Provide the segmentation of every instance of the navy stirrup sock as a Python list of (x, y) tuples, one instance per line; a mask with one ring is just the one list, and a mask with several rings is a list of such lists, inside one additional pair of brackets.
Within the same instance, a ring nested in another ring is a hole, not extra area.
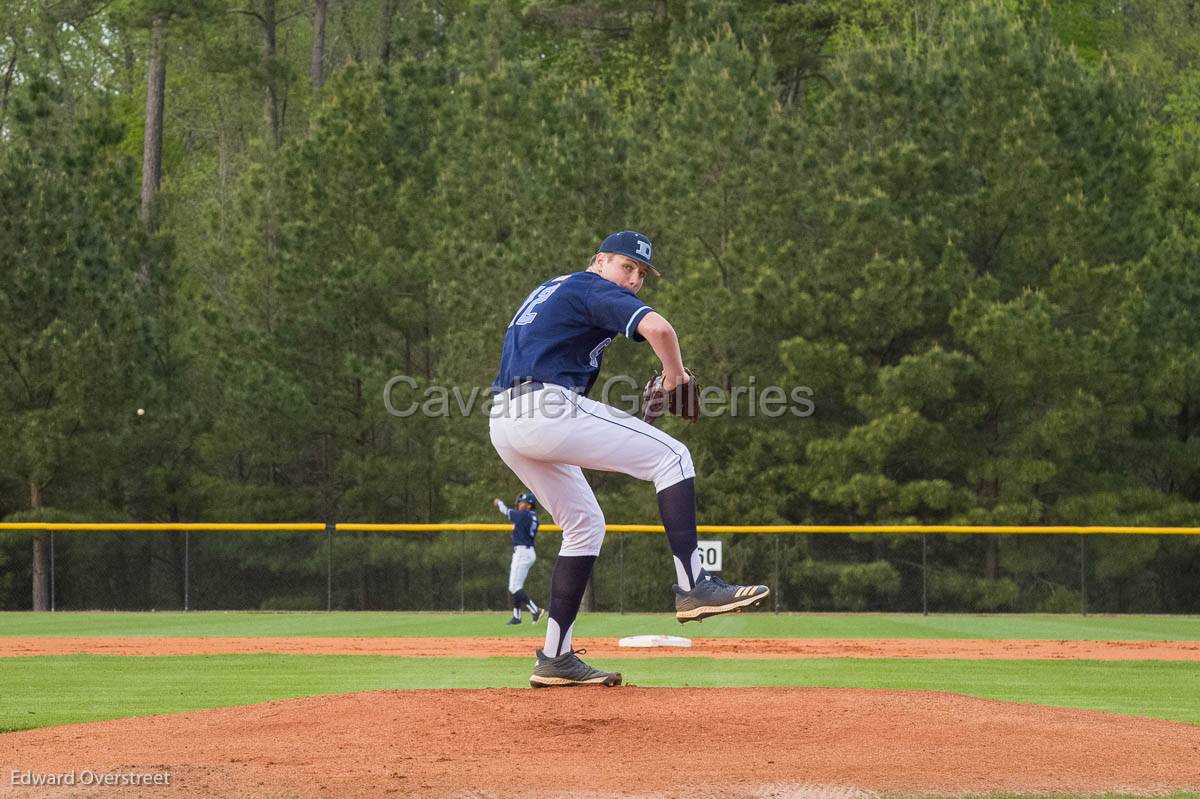
[(685, 590), (691, 590), (700, 576), (701, 570), (697, 541), (694, 478), (688, 478), (657, 493), (660, 516), (673, 554), (679, 587)]
[(549, 618), (544, 650), (546, 656), (553, 658), (569, 650), (571, 643), (571, 629), (578, 613), (582, 598), (592, 571), (596, 556), (567, 556), (559, 555), (556, 560), (552, 578)]
[(528, 610), (532, 613), (537, 611), (538, 607), (528, 594), (524, 589), (520, 589), (513, 597), (514, 607), (522, 607)]

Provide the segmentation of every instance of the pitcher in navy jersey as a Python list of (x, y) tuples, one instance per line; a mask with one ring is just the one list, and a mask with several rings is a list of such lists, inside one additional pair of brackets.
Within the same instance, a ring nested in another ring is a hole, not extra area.
[(571, 647), (574, 622), (605, 532), (605, 519), (582, 469), (619, 472), (653, 483), (676, 570), (676, 617), (683, 623), (759, 604), (769, 592), (766, 587), (729, 585), (700, 568), (695, 516), (695, 472), (690, 452), (681, 442), (637, 418), (587, 397), (599, 374), (605, 350), (617, 336), (648, 342), (662, 363), (663, 385), (668, 391), (687, 379), (676, 333), (666, 319), (637, 297), (648, 274), (660, 274), (652, 261), (652, 244), (644, 235), (628, 229), (606, 237), (584, 271), (558, 276), (535, 288), (516, 311), (505, 334), (499, 371), (492, 387), (495, 398), (490, 421), (491, 440), (501, 458), (537, 497), (563, 531), (562, 545), (554, 567), (546, 637), (529, 681), (533, 687), (621, 684), (621, 675), (592, 668)]

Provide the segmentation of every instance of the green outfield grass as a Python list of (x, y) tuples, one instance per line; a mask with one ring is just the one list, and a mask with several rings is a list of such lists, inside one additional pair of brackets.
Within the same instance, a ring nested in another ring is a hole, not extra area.
[[(1200, 616), (956, 615), (874, 614), (779, 614), (752, 612), (680, 626), (670, 614), (584, 614), (577, 628), (578, 635), (614, 637), (635, 634), (674, 634), (692, 637), (881, 638), (923, 638), (1075, 640), (1200, 640)], [(503, 613), (325, 613), (211, 612), (129, 613), (93, 612), (20, 613), (0, 613), (0, 637), (135, 636), (315, 636), (541, 637), (544, 629), (527, 623), (519, 627), (502, 625), (508, 616)]]
[[(384, 689), (525, 687), (532, 658), (404, 658), (377, 656), (240, 655), (189, 657), (74, 656), (0, 658), (0, 731), (242, 704), (309, 695)], [(615, 663), (632, 683), (644, 686), (707, 687), (792, 686), (853, 687), (949, 691), (998, 699), (1101, 710), (1200, 724), (1200, 664), (1180, 662), (1012, 661), (817, 659), (730, 660), (692, 658), (624, 658)], [(791, 614), (748, 613), (680, 627), (669, 614), (586, 614), (576, 628), (580, 638), (668, 632), (696, 637), (945, 638), (1073, 640), (1200, 640), (1200, 618), (1156, 616)], [(265, 613), (243, 612), (137, 613), (0, 613), (0, 636), (335, 636), (528, 637), (532, 648), (545, 627), (504, 627), (502, 613)]]
[[(1145, 795), (1130, 793), (1101, 793), (1082, 795), (1077, 793), (1061, 794), (1055, 793), (1053, 799), (1146, 799)], [(1020, 793), (973, 794), (971, 799), (1051, 799), (1050, 797)], [(1200, 793), (1170, 793), (1158, 795), (1157, 799), (1200, 799)], [(886, 794), (880, 799), (889, 799)], [(926, 799), (937, 799), (937, 797), (926, 797)]]
[[(377, 656), (309, 656), (265, 655), (140, 657), (76, 656), (0, 658), (0, 730), (6, 731), (79, 722), (244, 704), (299, 696), (385, 689), (526, 687), (533, 658), (404, 658)], [(1184, 662), (1012, 661), (953, 660), (781, 659), (740, 660), (689, 658), (623, 658), (598, 665), (621, 669), (628, 682), (641, 686), (691, 687), (814, 686), (937, 690), (1005, 700), (1107, 711), (1200, 724), (1200, 666)]]

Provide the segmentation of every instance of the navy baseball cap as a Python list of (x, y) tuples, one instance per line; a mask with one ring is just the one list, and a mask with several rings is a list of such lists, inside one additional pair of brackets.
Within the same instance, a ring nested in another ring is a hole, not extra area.
[(649, 239), (641, 233), (630, 230), (626, 230), (611, 234), (603, 241), (596, 253), (613, 253), (627, 257), (646, 266), (656, 275), (660, 275), (658, 268), (651, 262), (652, 256), (652, 245)]

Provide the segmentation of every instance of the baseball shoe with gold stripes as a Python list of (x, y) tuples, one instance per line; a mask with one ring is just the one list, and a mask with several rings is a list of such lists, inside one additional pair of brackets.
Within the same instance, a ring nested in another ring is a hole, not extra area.
[(577, 656), (586, 653), (586, 648), (566, 652), (554, 658), (547, 657), (542, 650), (537, 650), (534, 670), (530, 678), (530, 684), (534, 688), (596, 685), (611, 687), (621, 685), (621, 674), (606, 672), (593, 668)]
[(745, 586), (728, 584), (711, 573), (704, 572), (691, 591), (685, 591), (677, 585), (673, 586), (676, 602), (676, 617), (679, 622), (697, 621), (720, 614), (739, 611), (744, 608), (759, 605), (770, 593), (769, 587), (762, 585)]

